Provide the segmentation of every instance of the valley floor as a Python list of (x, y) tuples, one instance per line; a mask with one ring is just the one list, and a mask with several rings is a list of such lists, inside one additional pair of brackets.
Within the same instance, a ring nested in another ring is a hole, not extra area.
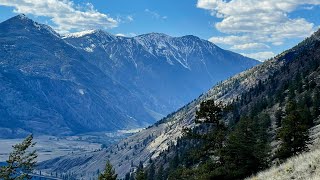
[[(36, 143), (35, 150), (37, 151), (38, 155), (37, 161), (40, 162), (54, 158), (70, 154), (77, 153), (91, 152), (99, 150), (103, 147), (106, 147), (121, 140), (134, 132), (134, 130), (127, 131), (105, 132), (94, 133), (77, 135), (73, 136), (64, 136), (60, 137), (50, 136), (35, 136), (34, 141)], [(21, 143), (24, 139), (16, 138), (14, 139), (0, 139), (0, 162), (4, 162), (9, 158), (9, 154), (12, 150), (12, 146), (16, 144)]]
[[(37, 141), (35, 148), (38, 154), (37, 162), (38, 161), (39, 162), (53, 158), (73, 153), (82, 152), (87, 152), (96, 150), (101, 148), (101, 144), (97, 143), (93, 143), (79, 140), (74, 137), (67, 137), (61, 138), (50, 136), (42, 136), (34, 138), (36, 143)], [(9, 156), (9, 154), (12, 150), (12, 145), (14, 145), (23, 141), (23, 139), (0, 139), (0, 162), (3, 162), (7, 160)]]

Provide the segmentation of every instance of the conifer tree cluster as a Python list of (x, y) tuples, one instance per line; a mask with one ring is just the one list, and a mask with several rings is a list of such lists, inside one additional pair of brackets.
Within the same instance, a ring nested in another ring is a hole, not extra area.
[(281, 127), (278, 132), (278, 137), (281, 141), (281, 145), (277, 152), (277, 157), (281, 160), (283, 160), (304, 151), (308, 151), (308, 144), (310, 140), (309, 135), (309, 130), (311, 122), (310, 111), (306, 108), (301, 107), (299, 108), (295, 101), (289, 101), (286, 106), (286, 112), (285, 116), (281, 122)]

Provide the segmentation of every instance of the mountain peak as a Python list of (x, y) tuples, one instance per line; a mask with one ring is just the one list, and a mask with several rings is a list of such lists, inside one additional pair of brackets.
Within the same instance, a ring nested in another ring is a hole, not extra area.
[(143, 34), (135, 37), (137, 38), (141, 38), (145, 37), (150, 38), (170, 38), (172, 37), (166, 34), (162, 33), (151, 32), (153, 33), (151, 33)]
[(178, 37), (185, 40), (197, 41), (201, 41), (202, 39), (196, 36), (192, 35), (184, 35), (186, 36)]
[(24, 14), (20, 14), (18, 15), (13, 17), (1, 23), (0, 24), (1, 28), (0, 29), (3, 31), (12, 32), (16, 31), (20, 31), (37, 32), (41, 32), (47, 34), (51, 34), (57, 37), (60, 37), (60, 35), (56, 32), (49, 26), (48, 25), (39, 23), (31, 19)]
[(3, 22), (18, 23), (22, 23), (24, 24), (29, 23), (33, 23), (34, 21), (26, 16), (25, 14), (21, 14), (17, 15)]
[(170, 36), (164, 33), (154, 32), (152, 32), (145, 35), (147, 35), (161, 36), (163, 36), (170, 37)]
[(23, 20), (30, 19), (24, 14), (20, 14), (14, 17), (12, 18), (15, 18)]

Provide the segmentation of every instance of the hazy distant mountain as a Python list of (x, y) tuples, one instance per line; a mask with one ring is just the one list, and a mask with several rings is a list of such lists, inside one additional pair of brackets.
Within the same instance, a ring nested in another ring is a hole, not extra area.
[(100, 30), (83, 32), (62, 36), (57, 33), (48, 26), (35, 22), (22, 14), (0, 23), (0, 97), (0, 137), (11, 137), (30, 132), (38, 134), (66, 134), (93, 131), (112, 130), (140, 127), (153, 122), (158, 117), (174, 110), (195, 97), (215, 83), (259, 63), (256, 61), (228, 51), (223, 50), (211, 43), (193, 36), (175, 38), (160, 34), (153, 33), (132, 38), (116, 37)]
[(61, 134), (79, 132), (107, 130), (111, 130), (136, 127), (153, 122), (152, 117), (143, 109), (143, 105), (140, 99), (118, 83), (113, 80), (87, 61), (78, 51), (68, 44), (56, 33), (50, 27), (39, 24), (21, 15), (10, 19), (0, 24), (0, 85), (1, 89), (0, 94), (0, 124), (1, 128), (9, 128), (1, 130), (0, 136), (11, 136), (10, 130), (15, 128), (14, 134), (23, 131), (48, 134)]
[(191, 35), (180, 37), (171, 37), (165, 34), (155, 33), (146, 34), (131, 38), (125, 37), (117, 37), (100, 30), (70, 34), (62, 38), (75, 47), (93, 64), (100, 68), (100, 70), (114, 79), (130, 90), (135, 94), (144, 102), (144, 106), (148, 109), (163, 115), (170, 113), (195, 98), (218, 82), (259, 63), (258, 62), (235, 53), (228, 51), (222, 49), (210, 42)]

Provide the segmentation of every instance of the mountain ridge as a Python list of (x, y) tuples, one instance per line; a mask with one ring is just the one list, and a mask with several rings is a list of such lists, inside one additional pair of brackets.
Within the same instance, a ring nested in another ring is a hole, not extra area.
[[(243, 59), (243, 56), (222, 49), (210, 42), (193, 36), (172, 37), (161, 33), (150, 33), (132, 37), (116, 37), (111, 39), (107, 37), (97, 38), (96, 34), (87, 34), (78, 39), (72, 38), (65, 38), (66, 41), (74, 46), (94, 64), (107, 74), (115, 78), (118, 82), (122, 82), (128, 89), (132, 89), (135, 93), (139, 95), (144, 102), (147, 109), (152, 109), (161, 114), (167, 114), (184, 105), (184, 104), (208, 89), (219, 80), (230, 76), (240, 69), (244, 70), (259, 62), (252, 63), (250, 59)], [(166, 106), (160, 107), (156, 107), (159, 101)], [(221, 69), (222, 66), (229, 66), (228, 71)], [(174, 92), (182, 87), (184, 87), (184, 91)], [(169, 102), (164, 99), (168, 98), (175, 101)], [(144, 96), (149, 96), (152, 100), (144, 98)], [(153, 92), (158, 93), (155, 97)], [(120, 60), (125, 58), (125, 62)], [(175, 96), (170, 96), (169, 92)]]
[[(3, 90), (1, 96), (6, 97), (0, 100), (0, 111), (2, 115), (1, 122), (6, 122), (1, 128), (6, 131), (0, 136), (9, 137), (22, 136), (26, 133), (61, 135), (92, 131), (110, 131), (145, 126), (152, 123), (161, 116), (180, 107), (189, 99), (193, 98), (217, 81), (257, 64), (258, 62), (240, 55), (219, 49), (220, 57), (214, 57), (204, 48), (206, 66), (216, 78), (205, 85), (201, 83), (211, 78), (207, 75), (202, 73), (204, 67), (199, 59), (199, 53), (192, 58), (194, 70), (198, 70), (192, 72), (181, 65), (177, 61), (178, 66), (172, 66), (166, 62), (172, 59), (161, 55), (162, 52), (176, 52), (183, 55), (183, 51), (165, 48), (160, 50), (157, 46), (151, 48), (161, 54), (152, 54), (142, 48), (142, 45), (132, 38), (120, 38), (100, 30), (77, 34), (71, 38), (59, 35), (49, 26), (35, 22), (24, 15), (19, 15), (0, 23), (0, 78), (0, 83)], [(232, 72), (217, 72), (213, 69), (218, 65), (224, 65)], [(239, 67), (230, 63), (222, 64), (226, 62), (239, 60)], [(185, 44), (183, 48), (188, 49), (189, 44)], [(17, 127), (13, 129), (15, 122), (17, 122)]]

